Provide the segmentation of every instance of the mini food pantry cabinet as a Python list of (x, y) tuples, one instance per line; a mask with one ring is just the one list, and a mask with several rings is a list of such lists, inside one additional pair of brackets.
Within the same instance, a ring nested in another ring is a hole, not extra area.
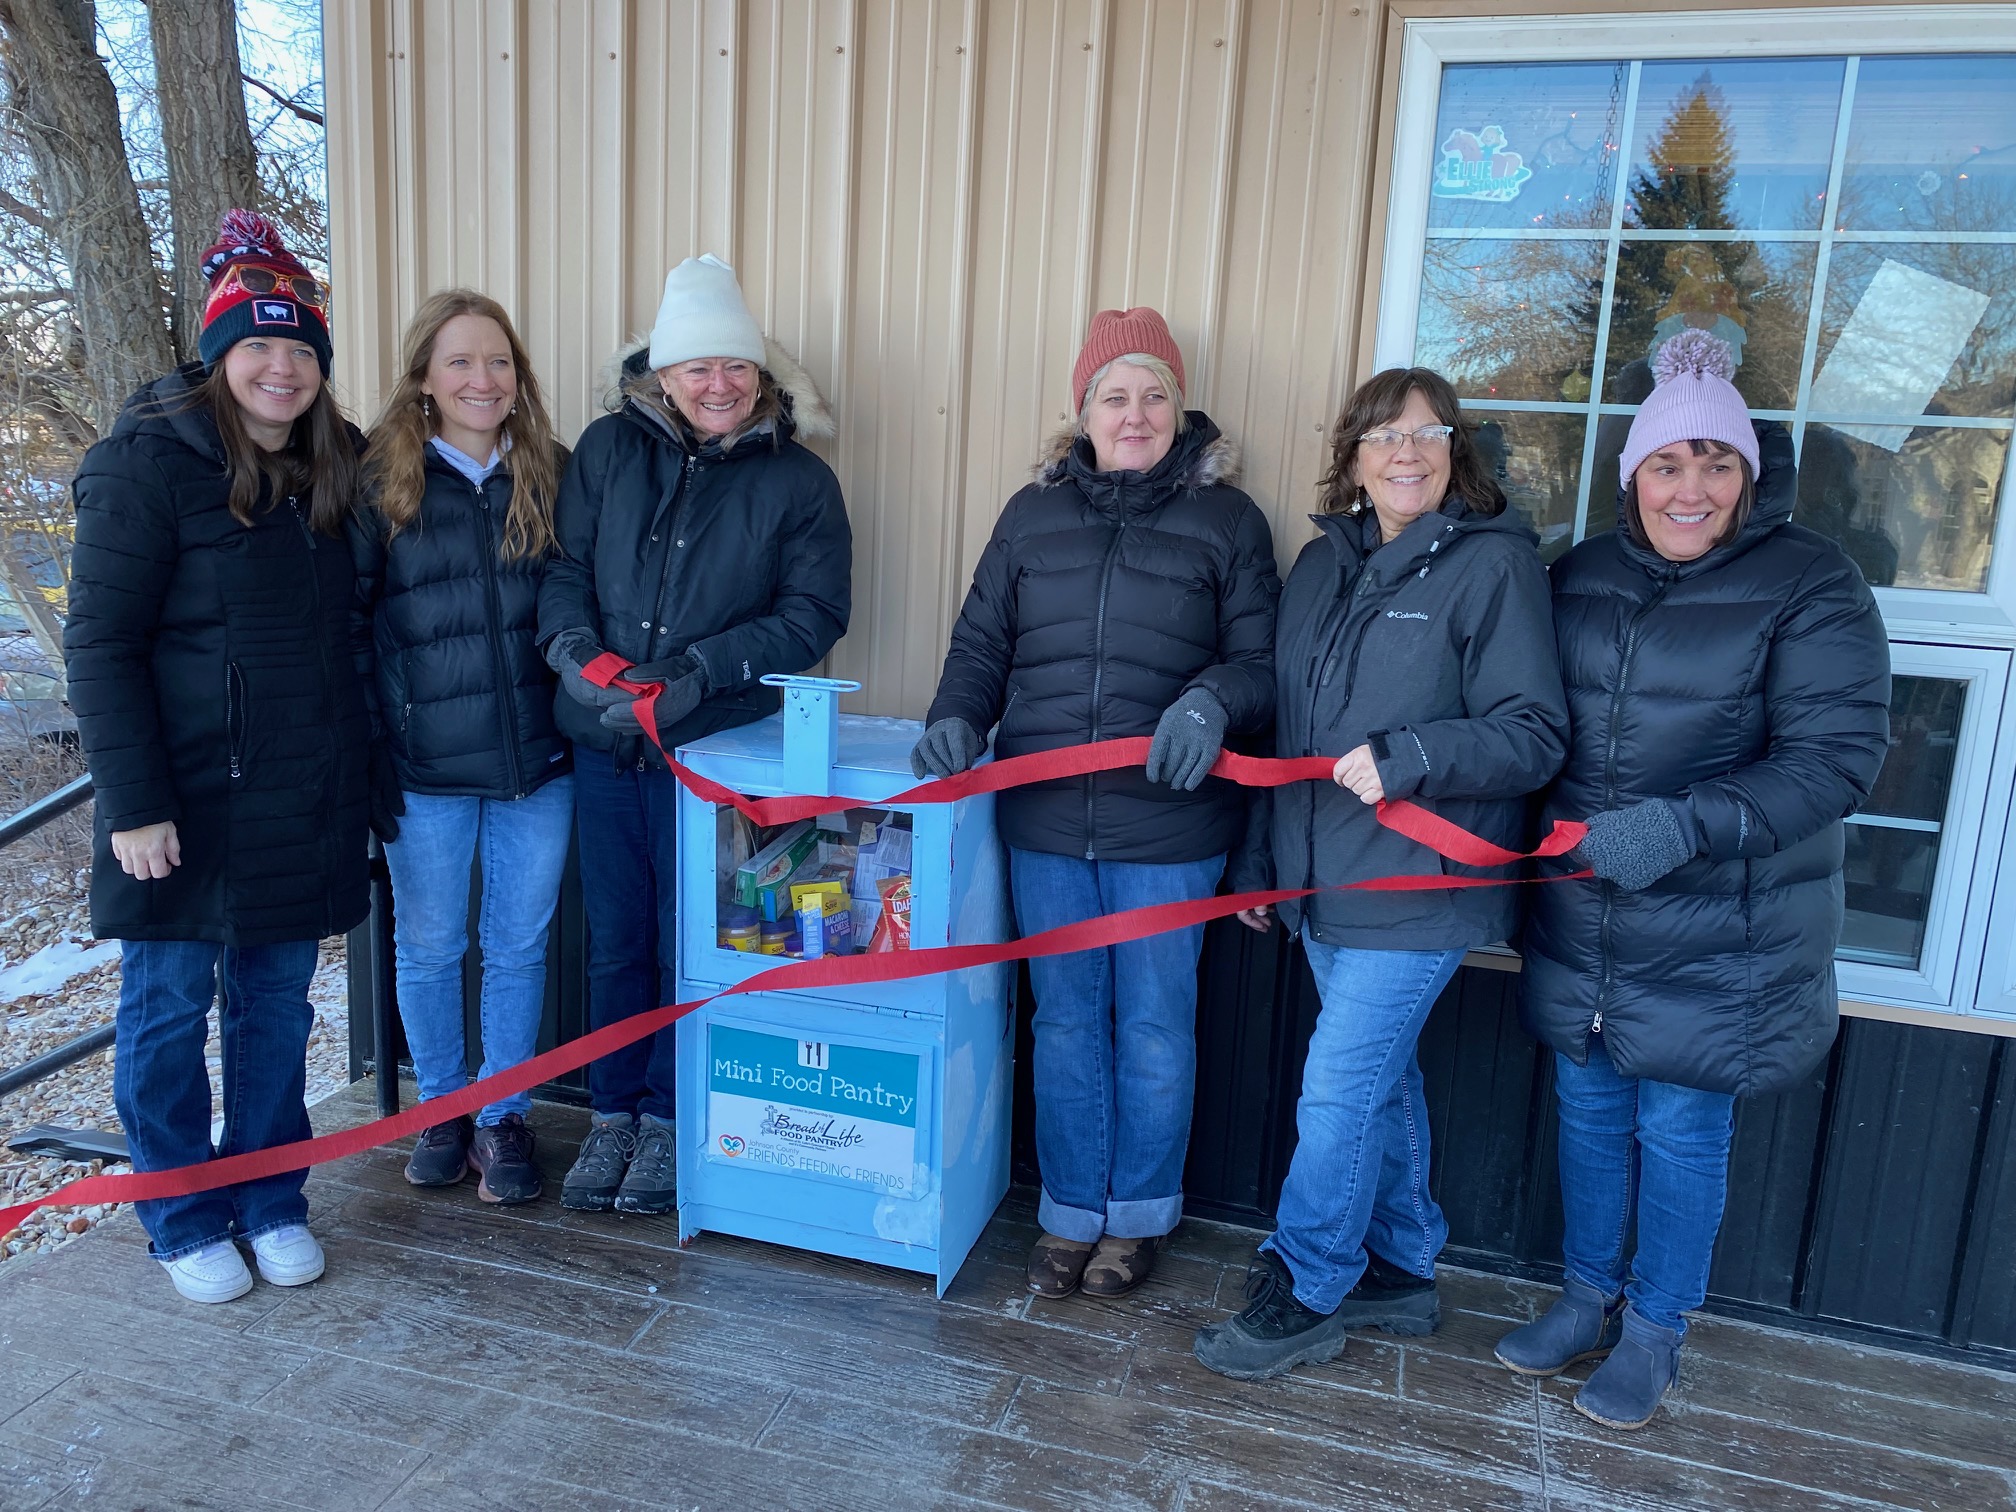
[[(701, 1007), (678, 1023), (679, 1237), (714, 1230), (932, 1274), (941, 1296), (1007, 1189), (1012, 1067), (1011, 966), (999, 965), (894, 982), (738, 995)], [(797, 825), (756, 828), (736, 812), (683, 791), (679, 817), (679, 1000), (705, 996), (796, 957), (1003, 941), (1011, 933), (1003, 858), (994, 833), (992, 795), (900, 810), (882, 801), (914, 784), (907, 760), (922, 727), (913, 721), (837, 714), (838, 694), (859, 685), (812, 678), (778, 678), (786, 703), (777, 715), (682, 746), (677, 758), (698, 773), (749, 795), (832, 794), (833, 811)], [(907, 947), (899, 927), (909, 898)]]

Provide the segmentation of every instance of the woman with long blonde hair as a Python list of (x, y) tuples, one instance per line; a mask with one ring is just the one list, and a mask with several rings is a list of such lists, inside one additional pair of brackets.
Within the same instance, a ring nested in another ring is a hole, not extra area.
[[(385, 847), (395, 893), (395, 954), (398, 1000), (423, 1102), (458, 1090), (469, 1081), (461, 992), (471, 863), (480, 856), (484, 876), (480, 919), (482, 1075), (509, 1069), (533, 1055), (543, 1008), (546, 943), (571, 834), (573, 797), (569, 747), (553, 721), (554, 679), (535, 644), (539, 588), (554, 544), (553, 507), (564, 460), (522, 345), (504, 308), (481, 293), (454, 288), (425, 300), (404, 333), (399, 374), (368, 439), (365, 499), (351, 534), (360, 594), (372, 621), (386, 743), (405, 803), (399, 839)], [(531, 1202), (542, 1191), (522, 1093), (425, 1131), (404, 1172), (415, 1185), (452, 1185), (474, 1168), (482, 1201)]]

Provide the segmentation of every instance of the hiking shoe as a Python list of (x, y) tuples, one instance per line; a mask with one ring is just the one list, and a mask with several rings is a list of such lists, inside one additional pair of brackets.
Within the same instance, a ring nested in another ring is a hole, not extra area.
[(243, 1296), (252, 1289), (253, 1279), (235, 1243), (227, 1238), (173, 1260), (162, 1259), (160, 1263), (180, 1295), (190, 1301), (208, 1304), (225, 1302)]
[(1519, 1375), (1550, 1377), (1575, 1364), (1609, 1355), (1622, 1335), (1622, 1297), (1608, 1297), (1567, 1275), (1559, 1297), (1542, 1317), (1507, 1334), (1495, 1345), (1495, 1358)]
[(324, 1251), (305, 1225), (292, 1224), (255, 1236), (250, 1242), (260, 1276), (270, 1284), (287, 1287), (303, 1285), (318, 1279), (325, 1271)]
[(1397, 1335), (1419, 1336), (1431, 1333), (1439, 1324), (1439, 1296), (1434, 1278), (1423, 1278), (1387, 1262), (1368, 1249), (1366, 1271), (1340, 1304), (1338, 1311), (1348, 1329), (1378, 1328)]
[(1079, 1289), (1081, 1279), (1095, 1248), (1093, 1241), (1074, 1241), (1044, 1232), (1032, 1248), (1027, 1263), (1027, 1288), (1035, 1295), (1054, 1299), (1069, 1296)]
[(628, 1114), (595, 1114), (574, 1162), (563, 1180), (562, 1205), (575, 1210), (606, 1211), (613, 1207), (635, 1148), (634, 1118)]
[(673, 1121), (646, 1114), (640, 1115), (634, 1151), (614, 1204), (618, 1211), (641, 1214), (661, 1214), (672, 1211), (676, 1203), (676, 1129)]
[(1347, 1326), (1340, 1311), (1325, 1315), (1306, 1307), (1293, 1296), (1293, 1277), (1284, 1261), (1272, 1252), (1261, 1252), (1248, 1270), (1244, 1291), (1247, 1306), (1236, 1316), (1198, 1331), (1192, 1350), (1199, 1362), (1215, 1372), (1239, 1380), (1267, 1379), (1285, 1373), (1298, 1364), (1326, 1362), (1344, 1351)]
[(476, 1129), (469, 1151), (469, 1165), (480, 1174), (478, 1194), (482, 1201), (510, 1205), (530, 1202), (538, 1198), (543, 1190), (540, 1172), (533, 1159), (535, 1137), (521, 1114), (506, 1114), (497, 1124)]
[(1085, 1295), (1114, 1298), (1127, 1295), (1148, 1278), (1152, 1271), (1162, 1236), (1118, 1238), (1109, 1234), (1101, 1238), (1084, 1267), (1080, 1284)]
[(1586, 1417), (1605, 1426), (1621, 1429), (1643, 1428), (1656, 1413), (1665, 1393), (1677, 1380), (1681, 1336), (1677, 1330), (1650, 1323), (1628, 1305), (1623, 1309), (1620, 1339), (1576, 1395), (1572, 1405)]
[(428, 1127), (421, 1134), (404, 1171), (405, 1180), (416, 1186), (444, 1186), (459, 1183), (466, 1173), (474, 1121), (466, 1115)]

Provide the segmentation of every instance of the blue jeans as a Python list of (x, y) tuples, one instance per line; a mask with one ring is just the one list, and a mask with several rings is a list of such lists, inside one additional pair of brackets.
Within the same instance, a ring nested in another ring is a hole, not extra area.
[[(212, 1106), (204, 1054), (208, 1016), (222, 977), (223, 1005), (221, 1015), (223, 1138), (213, 1155), (230, 1156), (305, 1139), (312, 1133), (305, 1105), (305, 1051), (314, 1014), (307, 995), (318, 957), (317, 940), (230, 949), (208, 941), (122, 941), (122, 976), (116, 1020), (114, 1098), (137, 1171), (159, 1171), (211, 1160)], [(157, 1258), (174, 1259), (228, 1238), (248, 1239), (307, 1219), (303, 1169), (190, 1196), (136, 1201), (135, 1208)]]
[[(573, 825), (573, 780), (563, 775), (515, 801), (407, 793), (399, 838), (385, 849), (394, 889), (395, 947), (398, 1003), (423, 1102), (458, 1091), (469, 1083), (462, 982), (472, 862), (480, 855), (484, 875), (478, 933), (484, 968), (479, 1002), (484, 1076), (512, 1068), (535, 1054), (543, 1011), (547, 941)], [(530, 1093), (519, 1093), (485, 1106), (477, 1121), (485, 1127), (530, 1110)]]
[[(1623, 1076), (1615, 1069), (1601, 1035), (1594, 1035), (1586, 1067), (1556, 1054), (1556, 1087), (1559, 1112), (1559, 1166), (1564, 1209), (1564, 1260), (1567, 1273), (1609, 1298), (1624, 1290), (1633, 1309), (1650, 1322), (1685, 1334), (1685, 1314), (1705, 1301), (1714, 1245), (1726, 1203), (1728, 1161), (1733, 1131), (1733, 1095)], [(1638, 1237), (1626, 1284), (1625, 1242), (1635, 1210)]]
[(1299, 1141), (1277, 1208), (1277, 1229), (1261, 1246), (1286, 1262), (1294, 1279), (1294, 1295), (1307, 1307), (1326, 1314), (1334, 1311), (1364, 1273), (1368, 1246), (1384, 1260), (1417, 1276), (1430, 1277), (1448, 1234), (1447, 1221), (1429, 1191), (1429, 1124), (1416, 1044), (1429, 1011), (1463, 959), (1464, 951), (1353, 950), (1323, 944), (1305, 934), (1304, 942), (1322, 1004), (1308, 1048), (1297, 1115)]
[[(609, 754), (582, 748), (576, 754), (577, 824), (587, 938), (589, 1026), (595, 1030), (677, 1000), (677, 857), (676, 820), (680, 786), (670, 772), (629, 766), (614, 770)], [(676, 1116), (676, 1025), (590, 1063), (588, 1073), (592, 1107), (599, 1114), (648, 1114), (670, 1121)]]
[[(1033, 1071), (1038, 1155), (1043, 1187), (1038, 1217), (1045, 1232), (1076, 1241), (1160, 1236), (1174, 1229), (1181, 1217), (1183, 1177), (1194, 1098), (1197, 966), (1204, 932), (1198, 925), (1103, 949), (1030, 960), (1035, 1000)], [(1169, 864), (1088, 861), (1077, 857), (1013, 849), (1010, 876), (1019, 930), (1028, 935), (1113, 912), (1213, 895), (1226, 858)]]

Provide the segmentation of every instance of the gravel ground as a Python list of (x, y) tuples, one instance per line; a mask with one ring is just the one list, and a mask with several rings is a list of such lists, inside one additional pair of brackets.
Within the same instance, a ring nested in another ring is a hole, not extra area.
[[(27, 996), (0, 1006), (0, 1067), (14, 1067), (114, 1018), (119, 988), (119, 965), (115, 959), (73, 978), (57, 993)], [(57, 876), (41, 868), (16, 878), (0, 878), (0, 909), (19, 909), (0, 926), (0, 967), (23, 960), (45, 946), (63, 940), (89, 941), (86, 871)], [(118, 1130), (112, 1094), (112, 1054), (109, 1049), (0, 1099), (0, 1142), (40, 1123)], [(341, 938), (325, 941), (310, 995), (317, 1013), (308, 1048), (308, 1100), (312, 1103), (345, 1083), (348, 1069), (346, 951)], [(21, 1254), (47, 1252), (122, 1210), (120, 1205), (42, 1209), (0, 1240), (0, 1263)], [(10, 1204), (101, 1170), (101, 1162), (76, 1163), (0, 1150), (0, 1202)], [(207, 1053), (214, 1107), (221, 1070), (215, 1011)]]

